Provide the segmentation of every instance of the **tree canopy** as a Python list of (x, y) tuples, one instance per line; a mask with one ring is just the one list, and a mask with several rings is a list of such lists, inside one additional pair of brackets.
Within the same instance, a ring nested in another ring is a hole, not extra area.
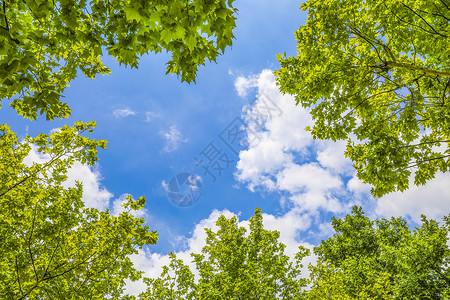
[[(124, 205), (126, 211), (115, 217), (109, 212), (86, 207), (82, 199), (82, 183), (77, 183), (75, 188), (63, 188), (62, 184), (67, 178), (67, 171), (75, 161), (92, 166), (97, 159), (97, 147), (105, 148), (106, 142), (102, 140), (97, 141), (82, 135), (93, 130), (94, 123), (85, 124), (80, 122), (71, 127), (66, 126), (51, 135), (41, 134), (35, 138), (28, 137), (21, 143), (6, 125), (0, 125), (0, 299), (93, 299), (118, 298), (122, 296), (126, 279), (136, 280), (141, 276), (141, 272), (135, 270), (129, 256), (145, 245), (157, 243), (157, 233), (150, 231), (143, 218), (137, 218), (132, 215), (133, 211), (140, 209), (145, 203), (145, 197), (134, 201), (130, 195)], [(24, 160), (30, 152), (33, 144), (39, 153), (49, 156), (45, 163), (24, 164)]]
[(47, 119), (64, 118), (70, 114), (69, 106), (61, 101), (63, 91), (80, 71), (89, 78), (93, 78), (98, 74), (107, 74), (111, 71), (102, 63), (101, 57), (105, 51), (120, 63), (134, 67), (138, 67), (138, 58), (145, 53), (166, 50), (173, 55), (167, 65), (167, 73), (180, 75), (182, 80), (189, 82), (194, 81), (198, 65), (204, 65), (207, 59), (213, 62), (232, 42), (236, 10), (232, 6), (233, 0), (197, 0), (191, 1), (173, 0), (169, 1), (105, 0), (41, 0), (9, 1), (3, 0), (0, 13), (0, 100), (11, 99), (11, 105), (19, 114), (31, 119), (36, 119), (38, 114), (45, 114)]
[(301, 299), (301, 289), (306, 286), (306, 279), (300, 277), (301, 259), (309, 253), (308, 249), (301, 247), (293, 262), (284, 253), (285, 245), (277, 241), (279, 237), (279, 232), (263, 229), (261, 210), (255, 209), (255, 215), (249, 220), (250, 231), (247, 235), (245, 228), (239, 227), (236, 217), (228, 219), (221, 215), (216, 223), (219, 228), (217, 232), (206, 229), (207, 236), (206, 243), (200, 254), (192, 254), (199, 280), (195, 280), (193, 273), (184, 263), (172, 253), (170, 266), (165, 266), (162, 275), (158, 278), (146, 279), (148, 287), (147, 291), (139, 296), (140, 299), (153, 299), (157, 300), (172, 299), (228, 299), (232, 300), (243, 299)]
[(295, 95), (297, 103), (310, 109), (314, 124), (310, 130), (314, 138), (338, 140), (348, 140), (346, 155), (351, 158), (357, 171), (357, 175), (362, 181), (373, 185), (372, 194), (378, 196), (397, 190), (402, 191), (408, 188), (412, 180), (417, 186), (435, 177), (436, 172), (448, 172), (450, 163), (450, 2), (442, 0), (395, 0), (391, 1), (377, 0), (310, 0), (302, 4), (301, 9), (308, 11), (308, 20), (296, 33), (298, 55), (294, 57), (278, 56), (282, 68), (276, 72), (278, 84), (282, 92)]
[(377, 220), (373, 221), (366, 217), (360, 208), (354, 207), (352, 214), (340, 219), (334, 218), (332, 223), (335, 233), (332, 237), (320, 244), (314, 251), (318, 256), (318, 264), (311, 267), (311, 289), (307, 294), (307, 299), (448, 299), (450, 295), (450, 249), (448, 243), (448, 236), (450, 228), (450, 219), (446, 216), (442, 225), (433, 220), (428, 220), (422, 215), (422, 225), (411, 231), (404, 219), (396, 218)]

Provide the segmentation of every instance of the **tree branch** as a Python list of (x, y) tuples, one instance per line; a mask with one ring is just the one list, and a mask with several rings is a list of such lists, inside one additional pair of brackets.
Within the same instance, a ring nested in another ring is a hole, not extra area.
[(4, 19), (5, 19), (6, 28), (3, 28), (8, 31), (9, 31), (9, 26), (6, 14), (6, 3), (5, 1), (7, 0), (3, 0), (2, 2), (3, 6)]
[[(81, 150), (74, 152), (69, 151), (61, 153), (57, 155), (43, 165), (43, 169), (45, 169), (64, 156), (68, 154), (73, 154), (82, 150), (81, 148)], [(38, 172), (36, 172), (33, 174), (28, 175), (8, 189), (0, 194), (0, 198), (2, 197), (9, 192), (32, 177), (36, 176)]]
[(448, 9), (446, 10), (450, 10), (450, 9), (449, 5), (448, 7), (447, 4), (442, 0), (439, 1)]
[(444, 72), (435, 70), (431, 70), (426, 68), (412, 65), (404, 63), (396, 62), (386, 62), (386, 66), (391, 68), (394, 67), (399, 67), (408, 69), (413, 70), (421, 71), (425, 73), (426, 74), (442, 76), (446, 77), (450, 77), (450, 72)]
[(19, 285), (19, 290), (21, 295), (23, 295), (23, 293), (21, 285), (19, 273), (17, 260), (17, 256), (16, 255), (15, 260), (16, 270), (18, 283)]
[(32, 223), (30, 236), (28, 240), (28, 248), (30, 256), (31, 261), (32, 263), (33, 269), (35, 276), (37, 282), (38, 280), (38, 278), (36, 270), (34, 261), (33, 256), (31, 249), (31, 241), (34, 229), (36, 216), (37, 210), (36, 204), (35, 202), (34, 208), (34, 212), (33, 219)]
[(415, 147), (427, 144), (445, 143), (450, 143), (450, 140), (443, 140), (441, 141), (433, 141), (423, 142), (418, 144), (408, 145), (401, 146), (398, 148), (414, 147)]
[(376, 52), (378, 57), (381, 60), (379, 61), (384, 61), (381, 57), (379, 52), (377, 48), (369, 39), (362, 35), (360, 31), (351, 27), (349, 27), (350, 29), (350, 33), (354, 34), (354, 35), (359, 37), (360, 38), (364, 40), (372, 46)]
[(424, 160), (417, 163), (413, 165), (408, 166), (404, 169), (412, 168), (422, 164), (428, 162), (436, 160), (443, 159), (449, 157), (450, 157), (450, 155), (446, 155), (444, 156), (438, 157)]
[[(89, 255), (86, 259), (66, 270), (59, 274), (53, 275), (54, 276), (49, 276), (48, 277), (49, 273), (44, 273), (44, 274), (41, 279), (40, 279), (24, 294), (17, 300), (20, 300), (25, 299), (40, 283), (46, 281), (62, 276), (87, 262), (93, 255)], [(52, 271), (56, 270), (67, 263), (63, 262), (65, 263), (61, 264), (53, 269)]]
[[(397, 18), (401, 21), (413, 27), (415, 27), (419, 28), (424, 31), (428, 33), (433, 34), (433, 32), (431, 32), (420, 26), (409, 22), (403, 19), (399, 16), (384, 3), (386, 2), (383, 2), (383, 3), (388, 10)], [(439, 33), (436, 34), (440, 35)]]
[(450, 286), (450, 281), (447, 277), (443, 275), (439, 269), (435, 268), (432, 269), (437, 272), (442, 279)]
[(446, 93), (448, 86), (449, 88), (450, 83), (450, 79), (448, 79), (443, 93), (442, 96), (442, 102), (441, 107), (444, 106), (446, 97)]

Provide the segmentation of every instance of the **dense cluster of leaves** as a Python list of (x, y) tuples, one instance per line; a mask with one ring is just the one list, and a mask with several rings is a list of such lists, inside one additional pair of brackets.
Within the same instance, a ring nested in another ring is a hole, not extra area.
[(217, 232), (206, 228), (207, 238), (201, 254), (192, 254), (199, 280), (194, 280), (194, 275), (188, 267), (172, 253), (170, 266), (164, 267), (162, 275), (158, 278), (146, 279), (148, 286), (147, 292), (140, 295), (140, 299), (152, 300), (177, 299), (205, 299), (218, 300), (227, 299), (234, 300), (243, 299), (247, 300), (256, 299), (301, 299), (301, 289), (306, 286), (306, 279), (300, 277), (301, 259), (308, 255), (309, 251), (302, 247), (300, 251), (292, 262), (284, 253), (285, 245), (278, 242), (279, 232), (265, 230), (263, 227), (261, 211), (256, 209), (255, 214), (250, 220), (250, 232), (246, 235), (246, 229), (238, 226), (236, 217), (228, 219), (221, 215), (216, 223), (219, 228)]
[[(109, 211), (99, 211), (93, 208), (86, 208), (82, 199), (82, 186), (78, 182), (75, 188), (63, 188), (62, 184), (67, 178), (67, 170), (76, 162), (89, 165), (93, 165), (97, 159), (97, 148), (107, 146), (104, 140), (92, 140), (82, 135), (86, 131), (91, 132), (94, 125), (79, 122), (72, 127), (65, 127), (50, 135), (41, 134), (35, 138), (27, 137), (24, 142), (19, 142), (17, 137), (5, 124), (0, 126), (0, 299), (93, 299), (116, 298), (122, 296), (125, 279), (137, 280), (142, 274), (135, 270), (129, 256), (137, 252), (137, 248), (149, 244), (156, 244), (157, 232), (150, 232), (143, 219), (134, 217), (130, 212), (142, 208), (145, 203), (145, 197), (135, 201), (129, 196), (124, 206), (127, 211), (117, 216), (111, 215)], [(30, 152), (31, 147), (37, 147), (36, 150), (48, 158), (45, 163), (24, 164), (24, 160)]]
[(0, 99), (12, 99), (11, 105), (19, 114), (34, 120), (38, 112), (46, 115), (47, 119), (58, 117), (67, 117), (71, 112), (66, 103), (61, 102), (62, 92), (77, 75), (77, 71), (82, 71), (88, 78), (93, 78), (98, 74), (106, 74), (111, 71), (101, 62), (101, 56), (105, 50), (119, 62), (137, 68), (139, 56), (149, 52), (158, 52), (165, 50), (172, 53), (172, 58), (167, 64), (167, 73), (181, 75), (182, 81), (194, 81), (198, 65), (204, 65), (207, 59), (213, 62), (232, 42), (233, 35), (232, 31), (235, 26), (235, 10), (232, 6), (233, 0), (173, 0), (169, 1), (155, 0), (150, 1), (130, 0), (38, 0), (10, 1), (2, 0), (0, 10)]
[(450, 164), (450, 3), (445, 0), (310, 0), (302, 4), (302, 9), (308, 11), (308, 21), (296, 32), (298, 55), (294, 57), (278, 56), (282, 68), (276, 72), (281, 92), (294, 94), (298, 103), (310, 109), (315, 125), (310, 129), (314, 138), (335, 140), (348, 139), (346, 155), (352, 159), (359, 179), (374, 186), (373, 195), (378, 196), (397, 190), (403, 191), (409, 187), (410, 178), (414, 178), (414, 184), (419, 185), (434, 177), (437, 171), (448, 172)]
[(444, 224), (440, 226), (436, 221), (428, 220), (423, 216), (421, 226), (411, 231), (407, 225), (406, 221), (400, 218), (385, 219), (373, 221), (366, 217), (360, 208), (354, 207), (352, 214), (340, 219), (333, 218), (334, 235), (314, 249), (319, 258), (317, 266), (311, 266), (311, 289), (308, 293), (308, 299), (450, 299), (450, 249), (448, 243), (448, 236), (450, 228), (450, 218), (444, 218)]

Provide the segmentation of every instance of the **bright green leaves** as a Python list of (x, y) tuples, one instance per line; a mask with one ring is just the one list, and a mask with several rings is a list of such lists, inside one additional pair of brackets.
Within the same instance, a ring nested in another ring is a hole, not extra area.
[(411, 231), (404, 220), (400, 218), (385, 219), (372, 221), (364, 215), (360, 208), (354, 207), (352, 215), (348, 215), (343, 219), (333, 219), (333, 226), (336, 232), (332, 238), (322, 242), (320, 246), (315, 248), (315, 253), (320, 257), (317, 266), (311, 267), (311, 290), (307, 293), (308, 299), (447, 299), (450, 295), (450, 273), (448, 269), (450, 250), (447, 243), (450, 226), (448, 218), (444, 218), (446, 224), (440, 225), (436, 222), (422, 217), (422, 226)]
[(250, 230), (248, 234), (246, 229), (239, 227), (236, 217), (228, 219), (221, 215), (216, 223), (219, 229), (215, 232), (206, 228), (207, 238), (201, 254), (192, 254), (199, 278), (195, 281), (192, 271), (172, 254), (170, 255), (171, 261), (170, 265), (164, 268), (162, 275), (156, 279), (147, 279), (148, 288), (146, 292), (140, 295), (140, 299), (263, 299), (301, 299), (302, 288), (306, 286), (306, 279), (300, 279), (301, 259), (309, 254), (308, 249), (302, 248), (294, 260), (290, 260), (284, 253), (285, 246), (278, 242), (279, 233), (275, 231), (268, 231), (263, 228), (261, 211), (257, 209), (254, 216), (250, 220)]
[[(149, 289), (140, 295), (140, 299), (184, 299), (318, 299), (447, 299), (450, 295), (450, 273), (448, 266), (450, 259), (450, 249), (447, 242), (450, 228), (450, 220), (446, 217), (443, 225), (423, 217), (421, 226), (411, 231), (405, 220), (398, 218), (371, 220), (365, 216), (361, 208), (354, 207), (352, 213), (341, 219), (333, 218), (332, 224), (335, 234), (313, 250), (318, 257), (318, 262), (309, 266), (311, 272), (309, 279), (302, 278), (300, 272), (300, 261), (310, 253), (307, 249), (301, 247), (293, 262), (284, 255), (284, 245), (277, 242), (279, 232), (264, 230), (262, 223), (262, 217), (258, 208), (249, 223), (250, 231), (238, 226), (236, 217), (228, 219), (221, 215), (216, 223), (218, 230), (206, 229), (207, 238), (201, 254), (193, 254), (196, 273), (173, 254), (170, 254), (170, 265), (164, 267), (161, 276), (151, 279), (145, 279)], [(302, 289), (309, 283), (309, 289)]]
[[(66, 126), (50, 135), (42, 134), (34, 138), (27, 137), (24, 142), (19, 142), (17, 136), (5, 125), (0, 125), (0, 227), (0, 299), (88, 299), (122, 298), (125, 279), (137, 280), (142, 274), (135, 270), (129, 256), (137, 252), (137, 248), (150, 244), (156, 244), (157, 232), (151, 232), (143, 219), (134, 217), (131, 212), (142, 208), (145, 203), (145, 197), (134, 200), (129, 197), (124, 207), (126, 211), (117, 216), (111, 215), (109, 211), (99, 211), (93, 208), (86, 208), (82, 200), (82, 185), (78, 182), (74, 188), (64, 188), (63, 183), (67, 178), (67, 171), (76, 162), (93, 166), (97, 159), (97, 147), (106, 148), (106, 141), (90, 139), (84, 135), (92, 130), (96, 124), (78, 122), (72, 127)], [(32, 146), (45, 162), (39, 163), (25, 163)]]
[(335, 140), (344, 139), (349, 141), (346, 155), (353, 160), (358, 176), (362, 181), (373, 185), (372, 194), (378, 197), (393, 191), (402, 191), (408, 188), (412, 179), (417, 186), (433, 179), (437, 171), (446, 172), (450, 165), (450, 103), (449, 99), (450, 83), (450, 47), (450, 12), (442, 1), (413, 1), (347, 0), (343, 1), (333, 0), (325, 1), (311, 0), (301, 5), (303, 10), (308, 10), (308, 21), (296, 32), (298, 55), (294, 57), (277, 56), (282, 68), (276, 72), (281, 92), (294, 94), (298, 103), (311, 109), (314, 125), (310, 129), (314, 138)]
[(139, 299), (154, 300), (170, 300), (174, 299), (179, 300), (188, 300), (200, 299), (195, 297), (196, 295), (195, 289), (194, 276), (190, 270), (189, 267), (183, 264), (182, 260), (176, 258), (176, 257), (173, 253), (169, 253), (170, 261), (169, 266), (164, 266), (162, 274), (157, 278), (152, 279), (144, 278), (144, 281), (148, 287), (147, 291), (139, 295)]
[(70, 108), (61, 100), (64, 91), (80, 69), (88, 78), (93, 78), (98, 74), (106, 75), (111, 71), (100, 61), (104, 48), (120, 63), (137, 68), (139, 57), (148, 52), (159, 52), (164, 49), (172, 54), (172, 58), (167, 64), (167, 72), (181, 76), (182, 81), (191, 82), (195, 80), (198, 65), (205, 65), (206, 60), (213, 61), (232, 43), (232, 31), (235, 26), (235, 10), (232, 6), (232, 1), (219, 0), (207, 1), (183, 1), (179, 0), (166, 2), (156, 1), (114, 0), (94, 0), (89, 3), (83, 0), (68, 0), (36, 2), (29, 0), (4, 2), (5, 11), (1, 10), (0, 47), (0, 96), (2, 100), (8, 99), (12, 100), (11, 105), (19, 114), (31, 119), (36, 119), (39, 114), (45, 114), (47, 119), (64, 118), (70, 116)]
[(127, 20), (130, 21), (136, 20), (138, 23), (142, 18), (138, 10), (137, 10), (132, 7), (124, 7), (124, 10)]

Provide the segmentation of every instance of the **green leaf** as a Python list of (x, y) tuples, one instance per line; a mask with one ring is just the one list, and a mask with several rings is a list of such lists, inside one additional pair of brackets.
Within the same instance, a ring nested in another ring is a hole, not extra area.
[(135, 20), (139, 22), (141, 19), (141, 17), (138, 11), (135, 9), (131, 7), (126, 7), (122, 8), (124, 9), (126, 16), (127, 19), (130, 20)]

